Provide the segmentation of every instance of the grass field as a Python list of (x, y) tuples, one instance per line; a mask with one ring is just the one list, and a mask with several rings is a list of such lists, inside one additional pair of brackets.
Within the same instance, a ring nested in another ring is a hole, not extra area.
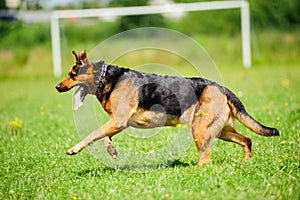
[[(74, 123), (72, 107), (72, 92), (64, 94), (58, 94), (54, 87), (60, 80), (52, 78), (51, 71), (50, 55), (45, 55), (38, 50), (33, 51), (40, 59), (36, 62), (29, 59), (29, 63), (36, 63), (32, 68), (26, 67), (22, 69), (25, 75), (17, 74), (18, 68), (9, 69), (10, 76), (0, 81), (1, 100), (0, 109), (0, 133), (1, 137), (0, 150), (1, 163), (0, 168), (0, 199), (251, 199), (300, 199), (300, 164), (299, 160), (300, 124), (300, 98), (299, 94), (300, 78), (300, 70), (299, 63), (291, 63), (287, 66), (281, 62), (275, 64), (274, 60), (269, 63), (265, 60), (258, 62), (250, 69), (246, 70), (238, 65), (239, 61), (232, 65), (219, 66), (220, 73), (226, 86), (238, 94), (250, 114), (266, 125), (273, 126), (279, 129), (281, 133), (280, 137), (267, 138), (256, 135), (242, 126), (237, 126), (240, 131), (253, 140), (253, 159), (249, 162), (244, 161), (242, 148), (234, 144), (221, 141), (216, 143), (212, 152), (212, 162), (200, 168), (195, 166), (198, 161), (197, 149), (192, 143), (187, 151), (172, 164), (167, 167), (154, 168), (149, 171), (140, 173), (118, 170), (105, 166), (86, 150), (75, 156), (71, 157), (66, 155), (65, 151), (80, 140)], [(136, 147), (140, 144), (134, 143), (126, 134), (120, 134), (114, 137), (114, 142), (125, 148), (131, 146)], [(152, 150), (159, 146), (159, 141), (146, 140), (142, 144), (151, 143), (144, 150)]]

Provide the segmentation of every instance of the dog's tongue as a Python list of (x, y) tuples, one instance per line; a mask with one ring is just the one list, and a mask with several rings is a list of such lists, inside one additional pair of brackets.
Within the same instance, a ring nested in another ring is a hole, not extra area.
[(76, 110), (77, 110), (83, 105), (83, 101), (86, 95), (86, 94), (83, 87), (79, 87), (76, 91), (74, 95), (74, 105), (73, 109)]

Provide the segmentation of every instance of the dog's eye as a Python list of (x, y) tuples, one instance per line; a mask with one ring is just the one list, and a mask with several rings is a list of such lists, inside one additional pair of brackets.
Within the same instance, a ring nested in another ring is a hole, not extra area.
[(72, 68), (72, 71), (77, 72), (79, 68), (79, 66), (78, 65), (74, 65)]
[(70, 71), (69, 76), (70, 78), (74, 80), (75, 80), (76, 74), (71, 72)]

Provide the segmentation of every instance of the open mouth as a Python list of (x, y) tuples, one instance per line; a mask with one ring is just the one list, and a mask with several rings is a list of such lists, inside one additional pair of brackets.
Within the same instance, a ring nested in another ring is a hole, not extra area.
[(77, 110), (83, 105), (83, 101), (88, 93), (88, 91), (87, 87), (83, 85), (79, 85), (79, 86), (74, 95), (74, 102), (73, 109), (76, 110)]

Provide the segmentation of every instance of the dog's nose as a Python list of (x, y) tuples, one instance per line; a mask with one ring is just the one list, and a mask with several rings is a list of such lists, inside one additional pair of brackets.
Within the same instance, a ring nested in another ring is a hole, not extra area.
[(60, 84), (59, 84), (55, 87), (57, 90), (57, 91), (61, 92), (62, 89)]
[(60, 83), (61, 84), (59, 84), (54, 88), (58, 89), (56, 90), (61, 93), (61, 92), (65, 92), (71, 89), (72, 88), (69, 88)]

